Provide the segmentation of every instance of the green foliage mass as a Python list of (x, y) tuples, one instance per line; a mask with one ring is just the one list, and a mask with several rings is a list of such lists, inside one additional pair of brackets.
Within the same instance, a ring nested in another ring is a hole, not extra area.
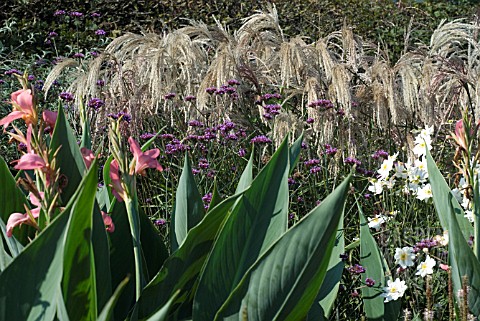
[[(109, 36), (117, 36), (126, 31), (136, 32), (149, 31), (160, 32), (175, 29), (187, 23), (187, 19), (200, 20), (210, 24), (215, 23), (215, 19), (235, 30), (241, 25), (243, 18), (265, 8), (267, 1), (198, 0), (176, 1), (160, 1), (150, 0), (136, 1), (74, 0), (52, 1), (30, 0), (9, 0), (0, 2), (0, 52), (19, 48), (23, 51), (35, 53), (48, 50), (50, 46), (44, 43), (49, 31), (59, 30), (59, 24), (66, 24), (70, 33), (61, 36), (61, 43), (56, 47), (62, 47), (72, 43), (72, 39), (78, 41), (79, 47), (87, 48), (95, 38), (94, 31), (100, 28), (106, 30)], [(418, 41), (428, 42), (431, 33), (443, 19), (470, 18), (478, 10), (477, 1), (473, 0), (443, 1), (433, 1), (350, 0), (294, 1), (278, 0), (274, 2), (281, 18), (280, 23), (287, 35), (302, 35), (315, 39), (324, 36), (333, 31), (339, 30), (344, 23), (355, 28), (355, 33), (389, 49), (391, 58), (396, 59), (404, 48), (404, 36), (411, 30), (410, 43)], [(84, 13), (84, 17), (79, 20), (53, 16), (56, 10), (75, 11)], [(91, 29), (91, 34), (84, 34), (77, 40), (77, 32)], [(94, 12), (102, 14), (99, 18), (93, 18), (89, 15)]]

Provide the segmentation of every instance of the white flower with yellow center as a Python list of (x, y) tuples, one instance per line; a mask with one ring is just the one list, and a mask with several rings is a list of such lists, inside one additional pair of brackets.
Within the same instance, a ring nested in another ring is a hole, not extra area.
[(373, 218), (368, 217), (368, 224), (369, 228), (372, 228), (376, 230), (377, 232), (381, 227), (381, 225), (385, 223), (388, 219), (386, 216), (382, 215), (377, 215)]
[(385, 298), (384, 302), (386, 303), (401, 298), (404, 294), (404, 293), (407, 288), (405, 281), (399, 281), (401, 280), (397, 277), (395, 281), (389, 280), (388, 279), (387, 285), (388, 286), (383, 288), (384, 292), (380, 295)]
[(396, 261), (395, 262), (395, 263), (400, 265), (403, 269), (405, 269), (410, 266), (414, 266), (413, 260), (415, 259), (415, 255), (412, 247), (404, 247), (402, 248), (396, 248), (395, 254), (394, 257)]
[(417, 191), (417, 199), (422, 200), (426, 200), (432, 197), (432, 191), (430, 183), (427, 183), (429, 184), (425, 184), (421, 189), (420, 187)]
[(416, 275), (421, 275), (419, 276), (424, 277), (427, 275), (433, 274), (433, 268), (436, 264), (436, 261), (428, 255), (427, 256), (425, 260), (426, 261), (421, 262), (419, 266), (417, 267), (417, 271)]

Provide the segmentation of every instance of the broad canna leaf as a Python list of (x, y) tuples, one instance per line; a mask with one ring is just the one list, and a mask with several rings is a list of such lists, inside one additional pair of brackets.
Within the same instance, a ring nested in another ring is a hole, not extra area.
[(398, 320), (399, 309), (395, 309), (396, 306), (401, 304), (401, 300), (393, 301), (385, 305), (384, 299), (381, 295), (383, 291), (383, 287), (386, 287), (388, 277), (390, 276), (390, 272), (383, 256), (374, 238), (371, 233), (361, 207), (357, 199), (357, 207), (359, 212), (360, 222), (360, 264), (366, 269), (361, 278), (364, 285), (367, 277), (372, 279), (376, 282), (373, 287), (362, 286), (362, 294), (364, 310), (368, 320), (383, 321)]
[(307, 321), (315, 321), (328, 320), (338, 293), (340, 283), (344, 268), (344, 263), (340, 256), (345, 252), (345, 244), (343, 226), (343, 217), (341, 217), (334, 247), (331, 254), (327, 272), (325, 278), (314, 302), (308, 313)]
[[(13, 259), (5, 250), (3, 240), (2, 241), (0, 237), (0, 273), (11, 263)], [(4, 223), (2, 222), (0, 222), (0, 223)]]
[(168, 300), (180, 289), (180, 293), (175, 301), (175, 305), (180, 305), (193, 297), (191, 291), (197, 279), (201, 269), (212, 246), (219, 229), (232, 206), (242, 194), (237, 194), (226, 199), (210, 210), (203, 220), (187, 234), (187, 237), (179, 249), (175, 252), (167, 259), (159, 272), (149, 284), (144, 289), (134, 309), (131, 319), (132, 321), (146, 318), (156, 311), (158, 307), (167, 304)]
[(15, 236), (8, 237), (7, 234), (6, 226), (3, 221), (0, 220), (0, 227), (2, 234), (4, 240), (7, 245), (8, 249), (8, 254), (13, 258), (15, 258), (24, 248), (22, 244), (15, 238)]
[[(444, 211), (448, 219), (449, 251), (449, 259), (452, 271), (452, 277), (454, 289), (454, 294), (462, 288), (462, 278), (466, 275), (468, 282), (468, 286), (470, 287), (468, 299), (469, 310), (476, 316), (480, 316), (480, 262), (467, 242), (462, 235), (458, 222), (457, 223), (458, 218), (455, 213), (455, 209), (451, 203), (450, 207)], [(446, 198), (455, 198), (450, 193)], [(452, 202), (452, 200), (446, 200), (451, 202)]]
[(67, 185), (62, 190), (61, 198), (64, 204), (68, 202), (76, 190), (82, 179), (82, 177), (86, 169), (84, 161), (78, 145), (77, 140), (70, 126), (67, 121), (63, 108), (59, 108), (57, 119), (52, 137), (50, 146), (53, 154), (58, 148), (59, 150), (56, 159), (57, 165), (60, 169), (60, 173), (63, 174)]
[(209, 211), (219, 204), (223, 200), (220, 194), (219, 193), (217, 186), (217, 181), (215, 180), (212, 194), (212, 198), (209, 204), (209, 206), (208, 211)]
[(455, 197), (446, 197), (451, 194), (451, 190), (436, 165), (429, 151), (427, 150), (426, 158), (427, 160), (427, 167), (429, 176), (429, 180), (431, 184), (434, 204), (442, 227), (444, 230), (448, 230), (448, 221), (449, 219), (447, 211), (451, 204), (454, 210), (454, 215), (463, 234), (467, 241), (474, 233), (472, 225), (465, 216), (463, 209)]
[(93, 215), (100, 215), (100, 213), (94, 210), (96, 190), (97, 186), (97, 162), (95, 161), (90, 168), (89, 173), (82, 182), (82, 192), (75, 196), (71, 199), (67, 208), (70, 212), (70, 218), (66, 235), (63, 255), (64, 267), (62, 287), (65, 304), (69, 316), (71, 320), (95, 320), (97, 316), (97, 304), (96, 273), (93, 244), (92, 243)]
[(214, 320), (240, 320), (259, 321), (270, 320), (274, 321), (287, 320), (304, 320), (324, 280), (335, 241), (340, 219), (343, 212), (350, 181), (350, 175), (342, 184), (319, 205), (271, 246), (248, 271), (216, 315)]
[[(6, 224), (10, 215), (16, 212), (21, 213), (25, 213), (24, 204), (28, 204), (25, 196), (21, 189), (16, 184), (16, 182), (3, 158), (0, 157), (0, 217), (4, 224)], [(24, 225), (20, 228), (14, 229), (13, 234), (18, 241), (25, 245), (28, 243), (28, 226)], [(17, 253), (9, 253), (13, 256), (17, 256)]]
[[(129, 224), (125, 206), (123, 202), (114, 201), (111, 217), (115, 225), (115, 231), (110, 234), (110, 255), (111, 277), (112, 286), (116, 287), (128, 276), (134, 275), (135, 270), (134, 263), (133, 246)], [(144, 213), (141, 210), (139, 214), (140, 221), (141, 235), (142, 253), (144, 257), (144, 264), (146, 280), (148, 282), (155, 276), (168, 256), (168, 252), (158, 232)], [(115, 319), (125, 319), (134, 303), (135, 291), (135, 285), (133, 281), (128, 283), (118, 299), (118, 303), (115, 308)]]
[(114, 312), (114, 308), (122, 292), (129, 281), (128, 277), (121, 282), (120, 283), (115, 291), (112, 296), (105, 305), (102, 311), (98, 317), (97, 321), (107, 321), (114, 320), (113, 318)]
[(241, 176), (237, 185), (235, 193), (239, 193), (243, 191), (249, 187), (253, 180), (253, 165), (254, 147), (252, 147), (252, 149), (249, 160)]
[(176, 251), (178, 248), (184, 241), (189, 230), (198, 224), (202, 219), (205, 214), (204, 204), (203, 203), (202, 198), (199, 192), (192, 172), (188, 154), (186, 152), (183, 170), (179, 180), (179, 184), (177, 188), (174, 209), (171, 220), (170, 230), (171, 242), (171, 248), (172, 252)]
[(288, 136), (236, 204), (220, 232), (203, 270), (195, 297), (193, 311), (193, 319), (198, 321), (205, 320), (212, 320), (216, 312), (222, 305), (250, 267), (286, 230), (287, 224), (289, 194), (288, 189), (289, 161)]
[(177, 296), (179, 292), (178, 290), (170, 299), (167, 303), (151, 316), (147, 319), (145, 320), (148, 321), (163, 321), (167, 320), (168, 315)]

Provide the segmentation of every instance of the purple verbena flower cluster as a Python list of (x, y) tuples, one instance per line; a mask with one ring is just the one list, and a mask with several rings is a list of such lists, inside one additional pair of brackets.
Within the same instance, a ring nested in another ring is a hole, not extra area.
[(258, 135), (251, 139), (251, 143), (261, 143), (259, 144), (266, 143), (264, 144), (272, 143), (272, 140), (267, 137), (264, 135)]
[(263, 108), (265, 112), (263, 115), (264, 118), (268, 119), (272, 119), (273, 117), (274, 116), (279, 114), (280, 113), (281, 105), (277, 104), (267, 104), (269, 105), (264, 105)]
[(183, 99), (187, 102), (192, 102), (196, 100), (196, 97), (192, 95), (188, 95)]
[(102, 29), (99, 29), (95, 31), (95, 35), (99, 36), (103, 36), (106, 35), (106, 31)]
[(308, 106), (309, 107), (313, 107), (311, 108), (317, 107), (325, 109), (325, 110), (330, 109), (334, 107), (332, 102), (330, 100), (324, 99), (320, 99), (309, 103)]
[(315, 159), (310, 159), (306, 161), (304, 161), (304, 165), (307, 166), (314, 166), (320, 164), (320, 161), (321, 160), (313, 158)]
[(154, 137), (155, 137), (156, 134), (154, 133), (144, 133), (139, 136), (140, 138), (140, 139), (144, 140), (148, 140)]
[(423, 239), (415, 244), (413, 248), (414, 252), (416, 253), (421, 251), (424, 249), (429, 249), (434, 247), (438, 245), (437, 241), (433, 239)]
[(171, 93), (166, 93), (168, 94), (164, 95), (164, 99), (167, 100), (168, 100), (172, 99), (176, 97), (176, 93), (172, 92), (169, 92)]
[(361, 274), (366, 272), (366, 270), (363, 266), (359, 264), (356, 264), (346, 269), (352, 274)]
[(361, 161), (355, 158), (351, 157), (347, 157), (346, 159), (345, 157), (344, 163), (347, 164), (360, 166), (362, 164)]
[(111, 118), (115, 120), (122, 119), (120, 120), (127, 122), (125, 123), (130, 123), (132, 119), (132, 116), (129, 114), (125, 112), (122, 111), (117, 113), (111, 113), (107, 114), (107, 117)]
[(204, 124), (201, 122), (197, 120), (191, 120), (188, 122), (188, 126), (193, 127), (204, 127)]
[(93, 108), (95, 110), (97, 110), (105, 105), (105, 103), (102, 99), (98, 98), (91, 98), (88, 103), (88, 107)]
[(376, 151), (375, 152), (372, 156), (373, 159), (377, 159), (382, 158), (387, 159), (389, 155), (388, 152), (387, 152), (382, 149)]
[(22, 75), (22, 74), (19, 70), (15, 69), (10, 69), (4, 72), (6, 73), (3, 74), (7, 75), (10, 75), (15, 74)]
[(61, 92), (59, 96), (62, 100), (68, 103), (68, 102), (72, 102), (74, 99), (74, 97), (72, 93), (66, 92)]

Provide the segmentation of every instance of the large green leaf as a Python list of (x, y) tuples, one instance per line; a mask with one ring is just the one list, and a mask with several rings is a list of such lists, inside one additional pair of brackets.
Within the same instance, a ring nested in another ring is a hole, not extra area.
[(56, 158), (57, 165), (60, 169), (60, 173), (64, 175), (67, 183), (66, 184), (62, 191), (61, 197), (64, 204), (68, 202), (76, 190), (81, 181), (86, 168), (81, 152), (77, 143), (77, 139), (68, 123), (62, 108), (59, 109), (59, 110), (55, 127), (51, 140), (51, 149), (53, 154), (59, 147), (60, 149)]
[(120, 283), (115, 291), (112, 296), (105, 305), (102, 311), (98, 317), (97, 321), (108, 321), (113, 320), (114, 310), (114, 308), (122, 292), (129, 281), (128, 277), (121, 282)]
[(343, 212), (350, 181), (350, 175), (342, 184), (319, 205), (297, 224), (288, 231), (266, 251), (264, 255), (251, 267), (238, 286), (230, 295), (216, 315), (215, 320), (244, 320), (255, 321), (304, 320), (324, 280), (335, 241), (340, 219)]
[(474, 233), (472, 225), (464, 215), (464, 212), (461, 206), (455, 197), (446, 197), (451, 194), (451, 190), (436, 165), (429, 151), (427, 150), (426, 158), (427, 160), (427, 167), (429, 176), (429, 180), (431, 184), (434, 204), (441, 224), (444, 230), (448, 230), (448, 221), (449, 219), (447, 211), (452, 205), (454, 211), (454, 215), (463, 234), (467, 241)]
[(237, 185), (235, 193), (239, 193), (239, 192), (243, 191), (249, 187), (253, 180), (253, 165), (254, 147), (252, 147), (252, 149), (250, 157), (248, 162), (241, 176)]
[(344, 268), (344, 263), (340, 256), (345, 252), (345, 243), (343, 227), (343, 216), (340, 220), (334, 247), (331, 254), (326, 276), (311, 308), (308, 314), (307, 321), (315, 321), (328, 320), (338, 293), (340, 283)]
[[(468, 298), (469, 310), (476, 316), (480, 316), (480, 263), (479, 261), (465, 239), (462, 235), (458, 222), (458, 218), (455, 213), (455, 210), (451, 202), (450, 207), (444, 211), (448, 219), (449, 251), (449, 259), (452, 270), (452, 279), (455, 293), (461, 289), (462, 289), (462, 279), (465, 275), (468, 279), (468, 285), (470, 288)], [(446, 198), (455, 198), (450, 193)]]
[(201, 222), (188, 233), (187, 237), (179, 249), (168, 258), (159, 272), (149, 284), (144, 289), (135, 307), (131, 320), (137, 320), (145, 318), (149, 316), (153, 313), (161, 306), (165, 305), (172, 296), (179, 290), (181, 291), (176, 300), (175, 304), (179, 305), (187, 300), (191, 300), (192, 295), (191, 290), (197, 279), (201, 269), (212, 246), (215, 237), (230, 209), (242, 194), (237, 194), (226, 199), (215, 207), (211, 209)]
[(287, 224), (289, 194), (288, 190), (289, 160), (288, 138), (286, 138), (269, 162), (258, 175), (232, 210), (215, 243), (201, 276), (194, 303), (193, 317), (196, 321), (207, 320), (212, 320), (216, 312), (222, 305), (250, 267), (286, 230)]
[[(124, 202), (114, 201), (111, 217), (115, 225), (115, 232), (110, 234), (111, 250), (110, 257), (110, 261), (112, 281), (112, 286), (116, 287), (128, 276), (135, 275), (133, 246), (128, 219)], [(139, 214), (140, 221), (142, 252), (144, 259), (144, 274), (148, 283), (157, 273), (168, 256), (168, 252), (161, 238), (156, 229), (141, 210)], [(115, 306), (115, 319), (125, 319), (134, 303), (135, 289), (135, 285), (133, 281), (128, 283), (118, 299), (119, 303)]]
[[(0, 219), (6, 224), (10, 215), (15, 212), (20, 213), (25, 213), (24, 204), (28, 204), (26, 198), (21, 189), (17, 187), (16, 182), (3, 158), (1, 156), (0, 159)], [(14, 229), (13, 235), (23, 244), (27, 244), (28, 240), (28, 226), (24, 226)], [(10, 254), (16, 257), (16, 254), (12, 253)]]
[(145, 320), (148, 321), (163, 321), (167, 320), (168, 315), (177, 296), (179, 292), (178, 290), (170, 299), (167, 303), (151, 316), (147, 319)]
[(96, 281), (95, 264), (92, 241), (92, 235), (94, 207), (97, 184), (97, 162), (94, 162), (86, 178), (83, 182), (83, 192), (77, 197), (72, 198), (70, 219), (66, 235), (64, 253), (64, 273), (62, 283), (63, 293), (66, 309), (71, 320), (95, 320), (97, 315), (97, 304)]
[(303, 139), (304, 135), (303, 134), (294, 142), (290, 148), (289, 152), (290, 156), (290, 173), (292, 172), (296, 165), (299, 160), (302, 147)]
[(202, 198), (199, 192), (192, 172), (188, 154), (186, 152), (183, 170), (179, 181), (179, 185), (177, 189), (176, 194), (174, 209), (171, 220), (170, 231), (172, 252), (176, 251), (178, 248), (184, 241), (189, 230), (198, 224), (202, 219), (205, 214), (205, 211)]

